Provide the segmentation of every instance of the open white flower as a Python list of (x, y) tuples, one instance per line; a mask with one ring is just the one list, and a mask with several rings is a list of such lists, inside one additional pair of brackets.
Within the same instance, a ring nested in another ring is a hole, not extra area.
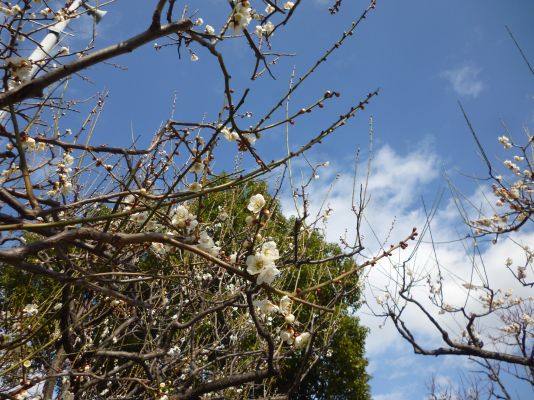
[(257, 138), (254, 134), (250, 133), (243, 133), (242, 136), (250, 146), (254, 145), (257, 139)]
[(294, 340), (293, 337), (293, 333), (290, 331), (286, 330), (282, 330), (280, 333), (280, 337), (282, 341), (286, 342), (288, 344), (292, 345)]
[(271, 265), (262, 269), (258, 275), (256, 282), (259, 285), (265, 283), (269, 285), (274, 281), (276, 277), (280, 275), (281, 272), (278, 270), (274, 264)]
[(71, 165), (74, 161), (74, 157), (69, 153), (65, 153), (64, 157), (64, 161), (65, 165)]
[(189, 217), (189, 212), (187, 208), (182, 205), (180, 205), (174, 210), (174, 214), (172, 220), (172, 224), (175, 225), (182, 227), (185, 226), (185, 222)]
[(22, 57), (10, 57), (5, 59), (5, 64), (7, 68), (11, 71), (13, 77), (18, 80), (23, 81), (29, 79), (30, 72), (32, 67), (30, 60), (26, 59)]
[(127, 205), (123, 208), (126, 210), (130, 210), (134, 204), (136, 200), (135, 196), (132, 194), (128, 194), (130, 195), (125, 196), (123, 200), (122, 201), (123, 204), (125, 204)]
[(23, 146), (26, 150), (31, 152), (35, 150), (36, 148), (36, 143), (34, 139), (30, 137), (26, 137), (23, 142)]
[(267, 22), (267, 23), (262, 26), (261, 25), (257, 25), (255, 29), (255, 32), (258, 37), (260, 37), (263, 35), (267, 36), (272, 33), (275, 27), (273, 23), (270, 21)]
[(194, 182), (189, 185), (189, 190), (193, 192), (198, 192), (202, 190), (202, 186), (201, 184), (197, 182)]
[(505, 149), (508, 149), (512, 147), (512, 144), (510, 143), (510, 139), (506, 136), (503, 135), (498, 137), (499, 142), (502, 144)]
[(235, 141), (240, 138), (239, 137), (238, 133), (234, 131), (230, 131), (230, 129), (226, 127), (221, 128), (221, 132), (225, 138), (227, 140), (231, 142)]
[(205, 29), (205, 33), (209, 35), (214, 35), (215, 33), (215, 29), (210, 25), (206, 25)]
[(291, 308), (292, 302), (290, 298), (286, 295), (280, 299), (280, 303), (279, 308), (280, 312), (285, 316), (290, 314), (291, 312)]
[(133, 223), (137, 224), (141, 224), (145, 222), (147, 218), (147, 213), (145, 212), (142, 212), (138, 213), (132, 214), (130, 218)]
[(274, 260), (265, 256), (261, 253), (257, 253), (254, 255), (249, 255), (246, 260), (247, 268), (247, 272), (252, 275), (258, 275), (256, 283), (260, 285), (263, 283), (271, 284), (274, 280), (281, 272), (275, 267)]
[(280, 258), (276, 243), (273, 241), (270, 241), (266, 242), (262, 245), (261, 252), (264, 256), (273, 260), (276, 260)]
[(206, 231), (201, 231), (199, 235), (199, 247), (202, 249), (206, 249), (210, 248), (214, 246), (214, 244), (213, 240)]
[(262, 313), (266, 315), (268, 315), (279, 310), (278, 306), (277, 306), (267, 299), (264, 299), (260, 300), (254, 300), (253, 305), (258, 308), (259, 308)]
[(239, 31), (247, 27), (251, 20), (252, 20), (250, 4), (248, 0), (240, 0), (236, 5), (234, 9), (231, 21), (229, 25), (231, 29), (235, 31)]
[(64, 195), (69, 195), (72, 191), (73, 187), (71, 182), (67, 180), (63, 182), (61, 188), (61, 193)]
[(255, 214), (259, 213), (264, 206), (265, 206), (266, 202), (265, 198), (260, 194), (256, 194), (251, 197), (247, 206), (247, 209)]
[(252, 275), (256, 275), (263, 271), (265, 268), (269, 268), (274, 267), (274, 260), (264, 256), (262, 253), (257, 253), (254, 255), (249, 255), (246, 260), (247, 272)]
[(152, 242), (151, 245), (151, 249), (156, 255), (160, 256), (164, 256), (166, 252), (166, 248), (164, 244), (159, 242)]
[(294, 2), (289, 1), (287, 2), (283, 5), (283, 8), (286, 10), (291, 10), (294, 6), (295, 5)]
[(196, 220), (196, 216), (190, 213), (188, 209), (184, 205), (180, 205), (175, 208), (171, 221), (172, 225), (179, 228), (184, 228), (188, 227), (190, 229), (194, 229), (198, 223)]
[(204, 164), (201, 162), (197, 162), (193, 163), (189, 171), (193, 173), (202, 173), (204, 169)]
[(27, 304), (22, 311), (23, 311), (24, 316), (32, 316), (38, 313), (38, 309), (37, 305), (33, 304)]
[(307, 332), (303, 332), (298, 336), (294, 339), (294, 347), (297, 349), (301, 349), (305, 348), (310, 340), (311, 336), (311, 334)]
[(198, 248), (204, 251), (209, 253), (214, 256), (218, 256), (220, 251), (220, 247), (216, 246), (213, 240), (206, 231), (202, 231), (199, 235)]
[(261, 37), (263, 34), (263, 29), (261, 25), (257, 25), (255, 29), (255, 32), (258, 37)]

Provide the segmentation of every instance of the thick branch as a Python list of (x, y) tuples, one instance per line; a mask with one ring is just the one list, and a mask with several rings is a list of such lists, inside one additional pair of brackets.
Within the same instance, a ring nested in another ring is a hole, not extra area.
[(119, 43), (97, 51), (89, 55), (83, 57), (69, 64), (60, 67), (47, 73), (42, 76), (27, 82), (16, 88), (0, 95), (0, 109), (9, 106), (31, 97), (38, 97), (42, 96), (43, 90), (51, 84), (87, 68), (117, 56), (131, 52), (139, 47), (160, 37), (175, 33), (188, 31), (193, 25), (190, 20), (184, 20), (165, 25), (158, 29), (151, 28), (138, 35)]

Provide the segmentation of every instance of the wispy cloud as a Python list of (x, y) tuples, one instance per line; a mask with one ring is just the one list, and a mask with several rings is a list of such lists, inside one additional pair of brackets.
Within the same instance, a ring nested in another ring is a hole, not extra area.
[(406, 400), (406, 397), (402, 390), (396, 390), (391, 392), (383, 394), (380, 394), (373, 396), (374, 400)]
[[(400, 240), (415, 226), (420, 232), (427, 221), (427, 216), (420, 199), (421, 194), (436, 186), (442, 166), (441, 158), (427, 147), (403, 155), (387, 145), (375, 152), (369, 186), (370, 201), (365, 210), (365, 225), (362, 231), (367, 257), (378, 254), (382, 245), (387, 246)], [(477, 263), (476, 271), (484, 271), (481, 277), (473, 273), (473, 257), (461, 242), (454, 242), (462, 234), (459, 230), (463, 225), (454, 201), (442, 202), (432, 221), (432, 235), (437, 244), (432, 246), (430, 237), (425, 237), (417, 253), (410, 263), (414, 276), (423, 281), (428, 276), (434, 277), (436, 273), (435, 264), (439, 262), (444, 279), (443, 288), (445, 301), (456, 306), (465, 304), (470, 309), (479, 311), (482, 306), (478, 301), (478, 294), (468, 293), (462, 284), (470, 281), (475, 285), (487, 284), (493, 287), (514, 288), (514, 295), (526, 297), (529, 291), (519, 286), (503, 265), (507, 257), (518, 252), (517, 243), (534, 243), (534, 232), (522, 232), (515, 237), (516, 243), (509, 239), (502, 239), (495, 245), (480, 248), (482, 264)], [(417, 375), (421, 383), (418, 390), (424, 390), (425, 383), (434, 372), (448, 373), (465, 366), (457, 358), (452, 365), (447, 366), (447, 358), (440, 359), (440, 365), (431, 371), (428, 365), (428, 359), (406, 354), (411, 350), (390, 323), (374, 316), (363, 307), (358, 312), (361, 322), (371, 329), (366, 346), (374, 375), (381, 376), (385, 369), (390, 380), (407, 379), (404, 372), (411, 376)], [(319, 213), (320, 207), (330, 207), (334, 210), (329, 219), (325, 234), (328, 240), (336, 242), (342, 237), (352, 240), (350, 228), (354, 228), (356, 222), (351, 210), (353, 176), (346, 171), (346, 166), (332, 162), (328, 169), (323, 169), (321, 176), (309, 190), (311, 214)], [(377, 296), (384, 296), (384, 289), (394, 290), (397, 266), (409, 256), (409, 249), (386, 262), (377, 264), (367, 272), (364, 296), (369, 308), (376, 311), (382, 310), (375, 300)], [(404, 317), (419, 343), (429, 347), (442, 345), (441, 338), (431, 324), (417, 309), (407, 308)], [(439, 315), (438, 310), (429, 303), (427, 285), (418, 285), (410, 292), (433, 312), (435, 318), (451, 329), (452, 335), (461, 335), (462, 322), (447, 314)], [(478, 188), (471, 193), (465, 193), (467, 204), (491, 206), (493, 199), (490, 188)], [(381, 399), (401, 399), (414, 398), (409, 396), (402, 397), (402, 391), (382, 387)], [(484, 322), (488, 331), (500, 327), (500, 321), (489, 319)], [(292, 208), (292, 198), (286, 198), (281, 200), (286, 211)], [(357, 193), (362, 176), (356, 180)], [(359, 166), (359, 171), (365, 171), (366, 165)], [(331, 189), (331, 181), (335, 177), (335, 184)]]
[(444, 71), (440, 74), (441, 77), (447, 79), (452, 86), (453, 90), (460, 96), (469, 96), (476, 98), (485, 89), (485, 85), (479, 77), (481, 70), (472, 66), (464, 66), (461, 67)]

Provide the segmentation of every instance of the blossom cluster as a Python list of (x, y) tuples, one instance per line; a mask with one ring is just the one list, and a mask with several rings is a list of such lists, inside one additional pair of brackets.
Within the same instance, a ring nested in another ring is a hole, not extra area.
[(295, 349), (304, 349), (307, 345), (311, 337), (310, 332), (299, 332), (294, 328), (297, 323), (295, 316), (291, 313), (292, 301), (287, 295), (280, 299), (279, 305), (276, 305), (267, 299), (255, 300), (252, 304), (259, 309), (264, 315), (269, 316), (270, 314), (277, 313), (281, 314), (284, 318), (285, 328), (280, 330), (279, 336), (282, 341), (289, 345), (293, 345)]
[(275, 261), (279, 258), (279, 254), (275, 241), (270, 241), (263, 244), (260, 251), (258, 251), (248, 256), (246, 260), (247, 272), (252, 275), (257, 275), (257, 284), (260, 285), (264, 283), (271, 284), (280, 273), (275, 264)]
[(532, 161), (529, 156), (529, 147), (533, 144), (534, 137), (530, 136), (526, 145), (523, 147), (515, 144), (509, 137), (503, 135), (497, 138), (506, 150), (513, 149), (517, 149), (521, 152), (513, 156), (513, 159), (507, 159), (503, 161), (504, 166), (514, 175), (518, 177), (513, 183), (506, 182), (502, 175), (495, 176), (496, 183), (491, 186), (494, 194), (497, 198), (495, 205), (500, 208), (506, 205), (508, 210), (495, 213), (492, 217), (482, 217), (470, 222), (475, 228), (475, 234), (494, 233), (502, 232), (506, 230), (512, 230), (527, 219), (531, 215), (534, 208), (534, 203), (532, 197), (532, 193), (534, 192), (533, 183)]
[(30, 74), (32, 67), (31, 61), (25, 58), (21, 57), (10, 57), (5, 59), (5, 66), (11, 73), (11, 75), (16, 81), (21, 82), (28, 80), (30, 78)]
[(60, 195), (58, 194), (68, 195), (72, 192), (73, 186), (70, 175), (72, 168), (70, 168), (74, 160), (71, 154), (67, 152), (65, 152), (62, 160), (56, 164), (56, 172), (58, 176), (58, 180), (53, 183), (53, 188), (48, 191), (48, 196), (53, 197)]
[(247, 27), (252, 19), (252, 11), (249, 0), (239, 0), (234, 7), (233, 12), (230, 23), (230, 28), (238, 32)]

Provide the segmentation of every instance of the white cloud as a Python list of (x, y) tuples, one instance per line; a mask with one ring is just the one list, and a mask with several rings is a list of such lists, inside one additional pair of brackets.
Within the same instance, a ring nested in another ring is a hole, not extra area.
[(402, 391), (396, 390), (398, 391), (394, 391), (384, 394), (380, 394), (373, 396), (374, 400), (406, 400)]
[(479, 77), (481, 70), (472, 66), (464, 66), (454, 69), (447, 70), (441, 73), (440, 77), (447, 79), (452, 86), (453, 90), (460, 96), (470, 96), (475, 98), (485, 89), (485, 85)]
[[(421, 278), (421, 284), (412, 291), (412, 295), (434, 311), (434, 316), (450, 331), (453, 338), (459, 337), (466, 322), (461, 316), (439, 315), (438, 310), (429, 303), (426, 276), (436, 279), (438, 261), (444, 278), (443, 289), (446, 302), (458, 306), (465, 305), (471, 310), (481, 311), (482, 306), (478, 298), (481, 292), (471, 292), (470, 296), (462, 284), (468, 282), (477, 285), (487, 283), (491, 288), (514, 289), (514, 296), (528, 297), (528, 290), (519, 285), (504, 266), (504, 260), (512, 254), (522, 254), (516, 243), (534, 243), (534, 232), (524, 231), (515, 236), (514, 241), (503, 237), (494, 246), (481, 243), (479, 249), (481, 256), (473, 262), (474, 249), (455, 239), (465, 235), (465, 229), (452, 199), (439, 206), (431, 223), (432, 237), (437, 244), (433, 247), (428, 232), (415, 256), (409, 263), (414, 275)], [(427, 218), (420, 199), (421, 194), (437, 181), (441, 167), (441, 159), (427, 147), (407, 154), (400, 154), (390, 147), (384, 146), (375, 154), (369, 185), (370, 201), (365, 210), (365, 225), (362, 230), (366, 256), (372, 256), (381, 252), (381, 246), (388, 246), (406, 237), (414, 226), (420, 232), (425, 225)], [(411, 376), (417, 375), (422, 387), (434, 371), (425, 366), (425, 357), (406, 354), (411, 348), (404, 342), (392, 324), (374, 316), (363, 307), (357, 312), (362, 323), (371, 328), (366, 347), (373, 372), (379, 374), (381, 370), (394, 371), (399, 379), (405, 371)], [(321, 172), (321, 178), (310, 187), (309, 194), (311, 216), (318, 212), (322, 204), (334, 209), (326, 229), (327, 240), (338, 242), (341, 236), (354, 240), (355, 217), (351, 210), (352, 203), (353, 177), (344, 166), (332, 163), (328, 171)], [(375, 301), (375, 296), (383, 295), (386, 288), (391, 294), (396, 295), (398, 266), (410, 255), (413, 243), (408, 249), (368, 270), (364, 295), (372, 309), (381, 310)], [(408, 307), (404, 315), (407, 324), (419, 343), (432, 348), (443, 345), (441, 337), (425, 316), (416, 308)], [(466, 203), (479, 206), (494, 200), (488, 188), (476, 187), (472, 193), (466, 193)], [(483, 337), (496, 333), (503, 323), (493, 316), (478, 324)], [(402, 399), (402, 392), (395, 390), (374, 398), (389, 399)], [(356, 181), (356, 193), (359, 194), (360, 184), (365, 177), (366, 165), (359, 165), (360, 175)], [(291, 208), (292, 199), (287, 198), (282, 200), (285, 211)], [(463, 360), (456, 359), (450, 367), (466, 367)], [(486, 349), (493, 348), (489, 340), (484, 340)], [(333, 188), (326, 176), (332, 179), (337, 176)], [(395, 363), (383, 362), (385, 355)], [(450, 362), (444, 357), (442, 365)], [(489, 205), (484, 209), (491, 210)]]

